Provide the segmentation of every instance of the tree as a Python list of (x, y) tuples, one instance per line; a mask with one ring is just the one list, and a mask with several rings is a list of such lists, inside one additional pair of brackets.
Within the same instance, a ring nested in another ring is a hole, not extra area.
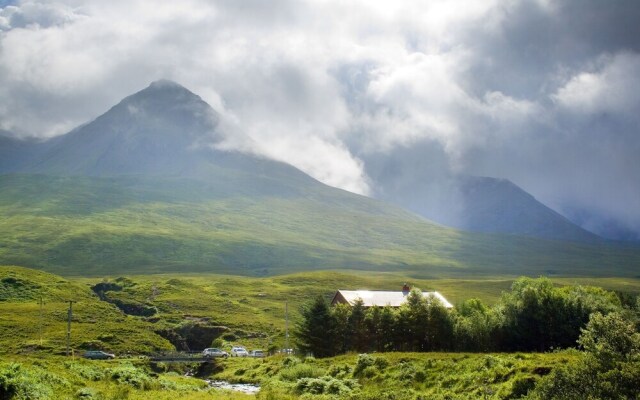
[(364, 352), (367, 350), (368, 342), (368, 334), (365, 323), (365, 315), (366, 309), (363, 300), (358, 298), (352, 305), (348, 320), (348, 333), (350, 340), (350, 349), (360, 352)]
[(314, 302), (302, 308), (301, 313), (302, 319), (296, 326), (294, 333), (297, 339), (299, 349), (306, 353), (311, 353), (317, 357), (327, 357), (335, 354), (335, 341), (336, 323), (329, 306), (326, 300), (322, 296), (318, 296)]
[(396, 339), (396, 331), (397, 327), (396, 320), (396, 313), (394, 309), (389, 306), (382, 307), (379, 325), (377, 329), (378, 343), (378, 351), (390, 351), (398, 348), (395, 347)]
[(381, 307), (375, 306), (370, 308), (366, 311), (365, 318), (365, 329), (368, 334), (367, 351), (383, 351), (381, 348), (381, 330), (380, 332), (382, 310)]
[(499, 322), (496, 311), (487, 307), (478, 299), (469, 299), (457, 306), (457, 313), (452, 316), (454, 327), (454, 346), (456, 350), (469, 351), (489, 351), (495, 349), (498, 341), (497, 337)]
[(429, 350), (450, 350), (453, 346), (453, 331), (454, 333), (453, 320), (450, 311), (445, 307), (440, 300), (432, 296), (426, 301), (428, 318), (427, 325), (427, 342)]
[(554, 286), (548, 278), (520, 278), (513, 283), (511, 292), (502, 295), (502, 310), (504, 321), (502, 332), (505, 341), (503, 349), (510, 350), (529, 350), (546, 351), (553, 348), (562, 348), (574, 345), (580, 333), (580, 329), (586, 325), (590, 314), (597, 311), (605, 313), (620, 309), (620, 301), (615, 295), (598, 288), (568, 287), (563, 288)]
[(594, 312), (577, 342), (584, 348), (585, 352), (579, 361), (575, 364), (554, 370), (551, 374), (541, 380), (529, 397), (535, 399), (563, 399), (638, 399), (640, 395), (640, 335), (636, 330), (632, 321), (626, 320), (622, 314), (616, 312), (605, 315)]
[(578, 342), (584, 349), (588, 353), (594, 356), (601, 365), (609, 367), (616, 362), (625, 362), (632, 361), (640, 355), (640, 333), (637, 333), (633, 324), (625, 319), (618, 313), (611, 313), (605, 316), (600, 313), (594, 313), (591, 317), (587, 326), (582, 332)]
[(400, 307), (396, 326), (396, 331), (400, 348), (395, 349), (406, 351), (424, 351), (428, 350), (428, 324), (429, 316), (426, 301), (420, 289), (414, 288), (407, 296), (405, 303)]
[(349, 316), (351, 311), (349, 305), (345, 304), (338, 304), (332, 307), (332, 312), (334, 327), (333, 333), (334, 341), (334, 348), (337, 353), (344, 353), (350, 350), (351, 340), (348, 325)]

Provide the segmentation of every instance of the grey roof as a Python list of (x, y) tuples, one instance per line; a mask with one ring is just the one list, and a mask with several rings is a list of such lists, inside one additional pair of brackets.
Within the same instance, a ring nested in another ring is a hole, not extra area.
[[(410, 292), (408, 291), (383, 291), (361, 290), (338, 290), (337, 297), (338, 293), (350, 304), (353, 305), (358, 298), (362, 299), (366, 307), (379, 306), (387, 306), (398, 307), (406, 301), (406, 299)], [(432, 296), (437, 299), (447, 308), (453, 308), (453, 305), (446, 300), (446, 298), (436, 291), (431, 291), (429, 292), (422, 292), (424, 297)]]

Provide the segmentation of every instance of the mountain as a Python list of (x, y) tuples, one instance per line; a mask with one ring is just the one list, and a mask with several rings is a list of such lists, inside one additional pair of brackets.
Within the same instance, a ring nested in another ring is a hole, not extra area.
[(64, 175), (108, 176), (140, 174), (144, 175), (182, 177), (209, 177), (229, 170), (245, 172), (252, 175), (272, 176), (282, 176), (294, 181), (310, 183), (312, 179), (298, 170), (286, 164), (252, 155), (216, 150), (214, 146), (225, 137), (218, 128), (219, 116), (211, 107), (198, 96), (174, 82), (163, 80), (154, 82), (147, 88), (126, 98), (93, 121), (53, 140), (48, 149), (38, 160), (27, 165), (22, 171)]
[[(403, 156), (389, 157), (385, 160), (367, 160), (367, 172), (375, 183), (376, 191), (373, 197), (393, 203), (443, 225), (474, 232), (500, 233), (520, 235), (549, 239), (576, 241), (594, 241), (601, 240), (598, 236), (582, 228), (537, 200), (530, 194), (508, 180), (437, 172), (439, 166), (425, 165), (412, 151), (408, 151)], [(403, 174), (403, 169), (412, 169), (412, 174)]]
[(94, 275), (165, 272), (219, 272), (249, 275), (261, 275), (319, 269), (398, 270), (418, 276), (511, 275), (532, 274), (633, 275), (640, 258), (638, 247), (603, 243), (582, 243), (546, 240), (508, 235), (467, 233), (435, 224), (417, 215), (392, 205), (324, 185), (289, 165), (252, 155), (217, 150), (215, 146), (225, 136), (218, 126), (219, 115), (194, 93), (173, 82), (159, 81), (125, 99), (98, 118), (44, 144), (37, 156), (20, 161), (11, 173), (0, 174), (0, 263), (34, 267), (68, 275)]

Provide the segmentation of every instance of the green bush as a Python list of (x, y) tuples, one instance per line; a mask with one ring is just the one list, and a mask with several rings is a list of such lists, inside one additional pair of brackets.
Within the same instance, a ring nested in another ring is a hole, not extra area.
[(47, 399), (52, 397), (53, 391), (51, 386), (42, 381), (42, 377), (28, 369), (24, 368), (20, 364), (12, 363), (0, 367), (0, 398), (5, 399), (25, 400), (38, 399)]
[(289, 356), (289, 357), (284, 358), (283, 363), (282, 361), (283, 366), (288, 367), (298, 364), (300, 361), (298, 358)]
[(374, 362), (375, 365), (381, 372), (385, 370), (389, 365), (389, 361), (385, 358), (377, 357)]
[(322, 369), (316, 366), (308, 364), (297, 364), (290, 367), (282, 369), (280, 372), (280, 376), (281, 380), (285, 381), (294, 382), (302, 378), (316, 378), (325, 375), (325, 371)]
[(307, 393), (317, 395), (324, 394), (328, 394), (342, 396), (346, 395), (359, 388), (358, 383), (352, 379), (345, 379), (343, 380), (334, 378), (330, 376), (324, 376), (319, 378), (302, 378), (297, 381), (296, 386), (296, 391), (300, 394)]
[(76, 362), (66, 362), (64, 365), (68, 370), (81, 377), (88, 380), (93, 381), (99, 381), (105, 377), (105, 371), (102, 369), (93, 365), (80, 363)]
[(361, 375), (362, 377), (367, 379), (371, 379), (377, 376), (379, 372), (379, 370), (374, 366), (370, 366), (368, 367), (367, 367), (363, 370)]
[(398, 380), (408, 382), (416, 380), (416, 375), (417, 371), (414, 365), (411, 363), (405, 362), (407, 363), (404, 363), (400, 364), (400, 370), (398, 376)]
[(640, 333), (636, 331), (634, 321), (625, 319), (624, 315), (617, 313), (612, 313), (605, 315), (593, 313), (578, 342), (584, 347), (585, 353), (575, 365), (554, 369), (550, 374), (546, 375), (528, 396), (534, 399), (556, 400), (575, 399), (637, 399), (640, 394), (640, 349)]
[(345, 364), (340, 364), (342, 365), (333, 365), (329, 368), (328, 373), (330, 376), (338, 378), (343, 378), (347, 376), (352, 373), (352, 369), (349, 365)]
[(111, 379), (118, 382), (118, 383), (125, 384), (137, 389), (146, 390), (154, 389), (156, 385), (154, 383), (153, 379), (144, 371), (131, 365), (125, 365), (108, 370)]
[(529, 391), (535, 387), (536, 383), (536, 378), (532, 377), (528, 377), (524, 378), (520, 378), (515, 380), (512, 385), (512, 389), (510, 395), (509, 393), (508, 399), (518, 399), (523, 397), (527, 395)]
[(368, 367), (374, 366), (377, 358), (369, 354), (359, 354), (357, 362), (353, 374), (354, 377), (358, 377), (362, 376), (363, 372)]

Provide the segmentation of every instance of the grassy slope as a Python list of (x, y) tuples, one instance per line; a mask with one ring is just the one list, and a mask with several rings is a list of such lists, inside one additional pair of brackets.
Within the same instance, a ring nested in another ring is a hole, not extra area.
[(321, 190), (314, 186), (292, 188), (290, 193), (259, 196), (228, 191), (199, 181), (143, 178), (58, 178), (23, 175), (3, 175), (0, 181), (0, 263), (30, 266), (66, 275), (102, 275), (106, 273), (215, 272), (248, 275), (269, 275), (308, 270), (342, 268), (369, 270), (395, 270), (421, 277), (542, 274), (601, 276), (637, 276), (636, 265), (640, 264), (640, 248), (609, 244), (585, 244), (531, 239), (513, 236), (472, 234), (438, 226), (406, 212), (375, 201), (334, 189)]
[[(158, 313), (149, 319), (124, 315), (112, 305), (101, 301), (90, 291), (89, 286), (105, 281), (115, 282), (116, 275), (109, 278), (63, 278), (43, 272), (17, 267), (0, 267), (0, 353), (28, 353), (33, 352), (60, 353), (64, 351), (65, 341), (67, 300), (74, 300), (74, 319), (72, 329), (72, 344), (74, 348), (95, 346), (121, 354), (125, 352), (138, 353), (171, 347), (169, 343), (152, 332), (158, 329), (179, 325), (187, 321), (208, 320), (213, 325), (222, 325), (230, 328), (228, 332), (237, 336), (236, 341), (253, 348), (266, 348), (272, 344), (279, 346), (284, 345), (284, 304), (288, 301), (291, 323), (297, 319), (299, 307), (319, 294), (328, 297), (338, 288), (397, 289), (406, 280), (418, 288), (438, 290), (454, 304), (475, 296), (491, 304), (498, 299), (502, 291), (508, 290), (513, 280), (507, 277), (478, 280), (437, 279), (433, 280), (414, 279), (400, 274), (367, 272), (321, 271), (262, 278), (209, 274), (168, 274), (130, 276), (122, 292), (112, 293), (112, 297), (134, 303), (140, 303), (157, 308)], [(636, 294), (640, 293), (640, 280), (616, 278), (605, 279), (583, 278), (582, 280), (570, 279), (557, 279), (559, 284), (590, 283), (610, 289), (624, 290)], [(45, 301), (43, 316), (43, 344), (40, 345), (39, 323), (40, 319), (38, 301), (41, 294)], [(228, 345), (235, 341), (230, 338)]]
[[(108, 345), (121, 351), (146, 352), (161, 348), (168, 349), (172, 348), (170, 343), (151, 332), (148, 328), (148, 324), (136, 318), (125, 315), (113, 306), (98, 299), (87, 286), (43, 272), (17, 267), (0, 267), (0, 353), (29, 353), (40, 350), (51, 353), (60, 354), (65, 352), (68, 300), (74, 300), (72, 327), (72, 345), (75, 349), (92, 347), (91, 343), (103, 339)], [(42, 316), (39, 303), (41, 297), (43, 301)]]

